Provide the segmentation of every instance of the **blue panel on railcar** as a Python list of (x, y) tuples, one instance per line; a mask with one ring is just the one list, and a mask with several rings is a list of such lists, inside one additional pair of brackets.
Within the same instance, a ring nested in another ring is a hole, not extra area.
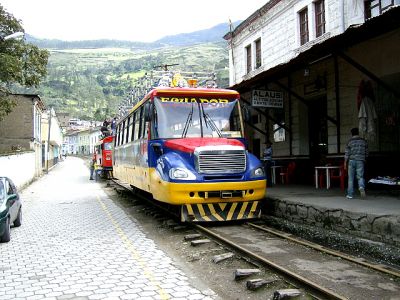
[(229, 173), (224, 170), (210, 174), (199, 173), (195, 163), (195, 154), (190, 152), (181, 151), (169, 148), (164, 146), (165, 140), (150, 140), (148, 147), (149, 159), (148, 161), (149, 167), (156, 169), (164, 181), (173, 182), (178, 182), (182, 183), (182, 179), (173, 179), (170, 175), (171, 170), (180, 168), (186, 170), (192, 177), (189, 179), (185, 179), (185, 182), (231, 182), (244, 181), (261, 180), (265, 179), (264, 174), (258, 175), (253, 172), (262, 167), (262, 165), (258, 158), (252, 154), (246, 151), (245, 153), (246, 157), (246, 165), (244, 170), (240, 172)]

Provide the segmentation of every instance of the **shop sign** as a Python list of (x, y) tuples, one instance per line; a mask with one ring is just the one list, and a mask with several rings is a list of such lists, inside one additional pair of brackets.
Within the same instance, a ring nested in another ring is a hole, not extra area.
[(283, 108), (283, 92), (278, 91), (258, 90), (253, 90), (252, 95), (252, 106), (255, 107), (259, 107), (278, 108)]

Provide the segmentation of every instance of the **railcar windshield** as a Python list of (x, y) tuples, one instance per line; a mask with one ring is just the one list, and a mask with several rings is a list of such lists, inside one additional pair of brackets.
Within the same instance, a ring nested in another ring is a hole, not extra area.
[(213, 99), (209, 98), (183, 97), (154, 97), (155, 108), (154, 129), (154, 138), (165, 138), (204, 137), (229, 137), (233, 138), (242, 137), (242, 133), (238, 107), (239, 103), (237, 99)]
[(112, 150), (113, 148), (113, 143), (111, 142), (107, 142), (105, 143), (104, 144), (104, 150)]

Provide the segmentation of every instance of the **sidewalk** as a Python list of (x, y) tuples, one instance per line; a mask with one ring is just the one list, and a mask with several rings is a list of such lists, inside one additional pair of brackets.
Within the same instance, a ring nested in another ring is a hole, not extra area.
[(58, 164), (50, 173), (43, 176), (21, 192), (23, 204), (23, 221), (21, 227), (11, 229), (11, 242), (0, 245), (0, 299), (55, 299), (198, 299), (214, 299), (218, 296), (206, 287), (204, 291), (199, 290), (199, 286), (204, 286), (198, 278), (189, 277), (177, 267), (173, 260), (160, 250), (154, 242), (146, 236), (139, 224), (102, 191), (99, 184), (89, 180), (89, 171), (81, 158), (69, 157), (64, 161)]
[(367, 190), (367, 197), (362, 199), (359, 195), (352, 199), (346, 199), (345, 192), (338, 188), (332, 188), (328, 190), (323, 188), (317, 189), (313, 186), (289, 185), (276, 185), (267, 189), (266, 195), (267, 201), (267, 213), (293, 221), (327, 229), (332, 229), (340, 232), (347, 233), (360, 237), (386, 243), (400, 247), (400, 197), (395, 194), (386, 193), (380, 190)]

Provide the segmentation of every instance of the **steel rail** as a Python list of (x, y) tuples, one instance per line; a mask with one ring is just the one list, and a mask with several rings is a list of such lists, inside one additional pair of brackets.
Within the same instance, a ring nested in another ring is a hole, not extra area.
[(320, 293), (329, 299), (339, 299), (343, 300), (347, 298), (338, 294), (331, 290), (323, 287), (316, 283), (277, 264), (239, 245), (204, 227), (200, 225), (192, 223), (194, 227), (212, 237), (219, 240), (224, 243), (254, 259), (259, 261), (270, 267), (291, 278)]
[(280, 232), (274, 229), (268, 227), (260, 226), (250, 222), (246, 223), (252, 227), (253, 227), (280, 237), (291, 241), (305, 246), (331, 255), (339, 257), (346, 260), (369, 268), (390, 275), (400, 278), (400, 272), (393, 270), (385, 268), (384, 265), (371, 263), (363, 260), (362, 258), (357, 258), (347, 254), (331, 249), (325, 247), (309, 241), (301, 240), (295, 237), (290, 234)]

